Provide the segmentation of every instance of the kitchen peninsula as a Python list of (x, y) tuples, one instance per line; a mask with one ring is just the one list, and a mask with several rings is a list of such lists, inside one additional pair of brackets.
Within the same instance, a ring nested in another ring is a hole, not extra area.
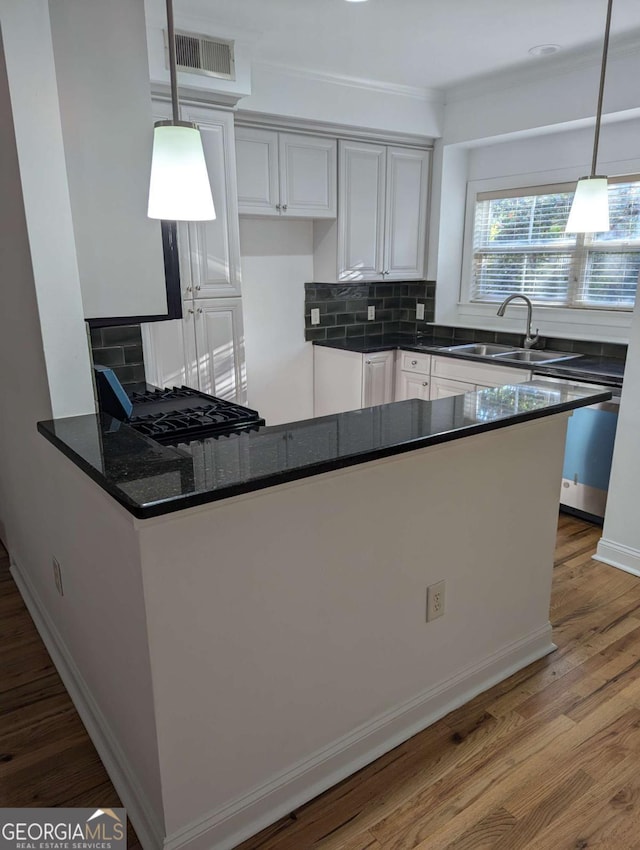
[[(37, 600), (23, 575), (16, 575), (51, 648), (84, 708), (83, 717), (137, 827), (150, 846), (229, 849), (517, 669), (553, 651), (548, 614), (559, 485), (567, 419), (573, 409), (610, 398), (608, 390), (536, 381), (432, 401), (410, 400), (168, 449), (113, 420), (89, 415), (39, 424), (49, 444), (52, 528), (65, 581), (62, 602), (102, 623), (105, 637), (92, 641), (94, 680), (74, 683), (74, 666), (39, 617)], [(445, 615), (426, 623), (426, 587), (445, 581)]]

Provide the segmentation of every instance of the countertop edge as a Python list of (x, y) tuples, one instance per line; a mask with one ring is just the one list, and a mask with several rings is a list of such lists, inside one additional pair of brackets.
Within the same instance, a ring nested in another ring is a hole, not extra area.
[(540, 410), (524, 412), (486, 423), (480, 423), (433, 435), (344, 457), (329, 460), (255, 479), (249, 482), (236, 484), (213, 491), (205, 491), (146, 504), (137, 504), (116, 486), (111, 485), (109, 481), (62, 440), (45, 428), (46, 421), (36, 423), (39, 433), (44, 437), (132, 515), (138, 519), (148, 519), (215, 502), (349, 467), (445, 443), (566, 412), (583, 407), (609, 400), (612, 394), (608, 389), (585, 398), (556, 404)]

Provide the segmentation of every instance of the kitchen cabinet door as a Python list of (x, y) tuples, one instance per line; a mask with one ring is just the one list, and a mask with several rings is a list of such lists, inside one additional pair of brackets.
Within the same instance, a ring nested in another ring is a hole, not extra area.
[(241, 404), (246, 403), (246, 377), (241, 299), (217, 299), (194, 301), (195, 343), (199, 387), (201, 391), (223, 399)]
[(340, 141), (339, 146), (339, 208), (337, 249), (338, 259), (338, 280), (356, 280), (361, 279), (375, 280), (383, 278), (385, 218), (384, 212), (386, 161), (386, 148), (381, 145)]
[(476, 390), (476, 385), (460, 381), (443, 379), (441, 378), (431, 377), (430, 399), (438, 399), (473, 392)]
[(337, 144), (335, 139), (285, 133), (280, 133), (279, 138), (279, 165), (281, 214), (294, 217), (325, 218), (335, 218), (337, 213)]
[(393, 401), (394, 351), (364, 355), (363, 370), (363, 390), (362, 407), (368, 407), (389, 403)]
[(183, 288), (187, 290), (187, 295), (200, 298), (240, 296), (241, 290), (239, 226), (235, 177), (235, 158), (233, 116), (229, 113), (201, 109), (190, 111), (184, 120), (192, 120), (199, 124), (217, 218), (211, 221), (193, 222), (186, 224), (190, 278)]
[(279, 216), (279, 180), (278, 135), (276, 131), (237, 127), (235, 131), (238, 196), (238, 210), (240, 214), (275, 216)]
[(390, 146), (387, 150), (386, 172), (385, 234), (384, 279), (421, 279), (424, 273), (429, 175), (429, 152)]
[(286, 216), (298, 218), (335, 218), (337, 213), (337, 141), (333, 139), (315, 136), (239, 127), (236, 131), (236, 153), (238, 177), (238, 208), (240, 213), (255, 216)]
[(395, 395), (395, 400), (399, 401), (409, 399), (420, 399), (429, 400), (430, 396), (430, 380), (428, 376), (401, 371), (399, 371), (397, 376), (398, 382)]

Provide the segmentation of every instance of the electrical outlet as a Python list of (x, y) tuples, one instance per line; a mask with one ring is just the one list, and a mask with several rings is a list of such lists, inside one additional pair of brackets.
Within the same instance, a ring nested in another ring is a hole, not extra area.
[(427, 614), (426, 618), (428, 622), (443, 616), (445, 612), (445, 581), (441, 580), (427, 588)]
[(54, 576), (54, 580), (56, 588), (60, 596), (64, 596), (64, 591), (62, 581), (62, 575), (61, 566), (58, 560), (53, 556), (52, 563)]
[(313, 308), (311, 311), (311, 324), (314, 325), (319, 325), (320, 323), (320, 313), (319, 308)]
[(425, 316), (425, 304), (418, 302), (416, 306), (416, 320), (424, 320)]
[(375, 305), (372, 305), (367, 307), (367, 316), (368, 320), (375, 320)]

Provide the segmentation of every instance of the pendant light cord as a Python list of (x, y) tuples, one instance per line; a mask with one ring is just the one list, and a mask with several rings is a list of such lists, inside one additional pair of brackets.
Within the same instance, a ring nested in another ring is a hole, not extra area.
[(175, 44), (174, 21), (172, 0), (166, 0), (167, 18), (167, 25), (169, 56), (169, 63), (173, 120), (176, 123), (180, 121), (180, 114), (178, 96), (177, 69), (176, 48)]
[[(596, 169), (601, 120), (606, 70), (609, 40), (611, 19), (613, 0), (608, 0), (607, 13), (603, 48), (599, 90), (597, 107), (593, 154), (591, 173), (592, 178), (596, 176)], [(170, 0), (166, 1), (170, 4)]]

